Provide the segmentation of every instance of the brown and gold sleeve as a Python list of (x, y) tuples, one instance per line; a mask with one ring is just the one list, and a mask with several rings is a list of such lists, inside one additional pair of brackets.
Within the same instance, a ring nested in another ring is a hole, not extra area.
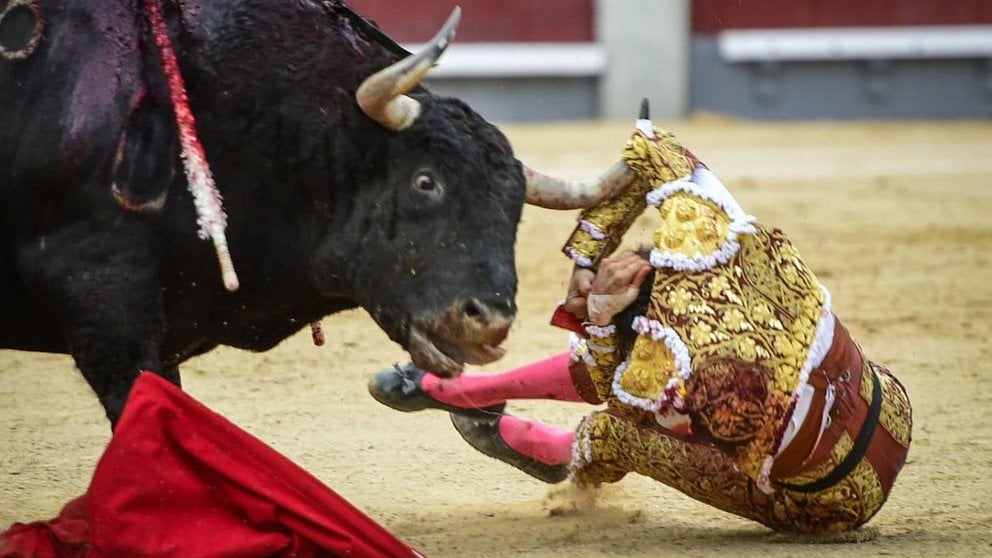
[(645, 195), (657, 186), (689, 176), (698, 160), (669, 133), (655, 128), (652, 138), (638, 130), (626, 143), (622, 155), (627, 165), (635, 174), (635, 179), (617, 196), (597, 206), (584, 210), (579, 217), (579, 222), (563, 248), (563, 252), (580, 266), (595, 269), (603, 257), (610, 255), (621, 243), (623, 236), (647, 205)]

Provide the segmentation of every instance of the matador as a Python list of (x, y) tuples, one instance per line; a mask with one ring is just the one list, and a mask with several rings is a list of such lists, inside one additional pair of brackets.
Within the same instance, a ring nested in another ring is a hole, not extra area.
[[(622, 155), (636, 178), (615, 198), (584, 211), (563, 250), (576, 263), (569, 300), (559, 308), (553, 321), (574, 331), (571, 351), (497, 375), (474, 373), (447, 380), (409, 365), (382, 371), (369, 383), (370, 392), (379, 401), (401, 411), (435, 408), (449, 411), (457, 431), (475, 448), (550, 483), (571, 479), (582, 486), (617, 481), (630, 472), (646, 475), (697, 500), (783, 532), (816, 533), (856, 530), (882, 507), (906, 458), (911, 439), (912, 411), (905, 389), (886, 367), (869, 360), (831, 308), (831, 297), (782, 230), (764, 225), (745, 212), (717, 177), (671, 134), (641, 118)], [(530, 398), (606, 404), (586, 416), (573, 431), (505, 413), (506, 400)], [(661, 214), (649, 251), (614, 253), (632, 222), (650, 206)]]

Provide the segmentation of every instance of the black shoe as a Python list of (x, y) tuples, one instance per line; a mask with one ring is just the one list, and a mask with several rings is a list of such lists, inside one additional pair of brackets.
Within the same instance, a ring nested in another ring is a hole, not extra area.
[(423, 391), (421, 385), (424, 372), (411, 363), (402, 366), (396, 365), (391, 368), (377, 373), (369, 382), (368, 389), (373, 398), (385, 405), (399, 411), (408, 412), (430, 409), (442, 410), (477, 419), (485, 419), (499, 416), (505, 409), (506, 402), (487, 407), (460, 407), (438, 401)]
[(530, 457), (524, 455), (511, 448), (502, 438), (499, 432), (499, 422), (503, 416), (478, 420), (452, 413), (450, 417), (455, 428), (467, 443), (485, 455), (502, 461), (513, 466), (534, 477), (547, 483), (553, 484), (561, 482), (568, 477), (568, 465), (549, 465)]

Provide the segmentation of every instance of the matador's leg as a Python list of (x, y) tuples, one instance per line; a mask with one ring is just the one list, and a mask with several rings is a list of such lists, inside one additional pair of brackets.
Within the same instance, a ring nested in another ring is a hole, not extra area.
[[(636, 418), (620, 417), (623, 408), (593, 413), (583, 421), (577, 430), (571, 473), (576, 482), (588, 484), (617, 481), (629, 471), (642, 474), (678, 490), (692, 498), (727, 512), (756, 521), (779, 532), (827, 534), (851, 532), (864, 524), (881, 507), (884, 497), (877, 475), (865, 458), (861, 460), (853, 472), (832, 486), (815, 492), (798, 491), (782, 488), (770, 494), (763, 493), (754, 481), (739, 471), (729, 455), (709, 445), (688, 442), (668, 434), (649, 423), (640, 425)], [(851, 450), (852, 442), (848, 438), (832, 452), (830, 458), (815, 467), (811, 474), (819, 478), (830, 472)]]
[(456, 378), (440, 378), (431, 374), (425, 375), (422, 384), (423, 388), (432, 398), (455, 405), (464, 405), (466, 401), (478, 406), (487, 406), (514, 399), (544, 399), (579, 402), (584, 401), (574, 386), (569, 369), (570, 359), (569, 353), (563, 353), (507, 371), (499, 373), (463, 374)]
[(639, 427), (634, 421), (616, 416), (608, 411), (592, 413), (579, 425), (572, 466), (572, 477), (581, 484), (595, 484), (619, 480), (628, 472), (634, 472), (648, 476), (697, 500), (725, 511), (774, 527), (776, 523), (771, 512), (773, 508), (771, 497), (761, 492), (751, 480), (737, 470), (729, 456), (710, 446), (685, 442), (651, 427)]
[(379, 372), (369, 384), (370, 393), (380, 402), (400, 411), (410, 411), (433, 408), (457, 412), (461, 409), (476, 409), (496, 407), (511, 399), (545, 399), (565, 401), (600, 403), (584, 368), (573, 363), (569, 353), (564, 353), (500, 373), (463, 374), (456, 378), (441, 378), (429, 372), (420, 371), (410, 364)]
[(568, 465), (571, 460), (574, 432), (535, 421), (507, 415), (481, 420), (471, 418), (451, 412), (451, 420), (456, 429), (467, 443), (482, 453), (511, 465), (545, 482), (554, 483), (563, 481), (568, 475)]

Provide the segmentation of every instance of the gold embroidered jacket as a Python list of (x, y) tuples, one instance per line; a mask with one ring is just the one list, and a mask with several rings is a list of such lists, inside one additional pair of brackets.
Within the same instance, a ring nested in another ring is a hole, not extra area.
[(596, 384), (613, 386), (604, 396), (654, 413), (663, 425), (673, 414), (691, 417), (700, 435), (730, 452), (741, 471), (766, 486), (770, 469), (811, 371), (821, 363), (832, 342), (834, 318), (830, 309), (830, 298), (783, 232), (760, 225), (742, 209), (719, 180), (669, 133), (657, 129), (637, 131), (626, 145), (622, 156), (638, 176), (620, 196), (580, 214), (580, 222), (563, 249), (578, 265), (594, 267), (617, 247), (625, 231), (649, 204), (660, 210), (661, 223), (654, 235), (650, 261), (657, 271), (648, 311), (633, 321), (638, 337), (630, 354), (621, 362), (613, 327), (588, 327), (588, 364)]

